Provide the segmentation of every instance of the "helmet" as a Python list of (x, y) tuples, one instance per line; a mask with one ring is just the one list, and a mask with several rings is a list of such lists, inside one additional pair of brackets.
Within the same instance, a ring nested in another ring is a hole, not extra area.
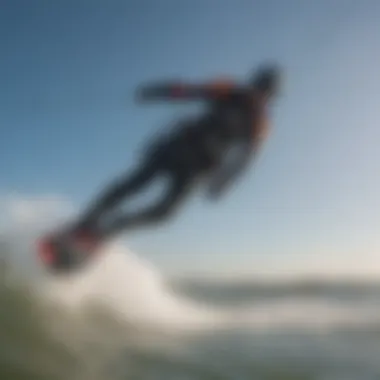
[(252, 86), (261, 92), (265, 92), (271, 96), (273, 96), (277, 94), (279, 90), (281, 78), (281, 70), (277, 66), (271, 65), (272, 66), (264, 66), (257, 71), (254, 75), (252, 81)]

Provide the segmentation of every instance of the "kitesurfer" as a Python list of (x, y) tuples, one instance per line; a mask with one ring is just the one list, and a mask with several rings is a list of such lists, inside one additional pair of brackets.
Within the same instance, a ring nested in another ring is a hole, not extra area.
[[(265, 65), (255, 71), (248, 83), (243, 85), (227, 80), (196, 84), (173, 82), (149, 84), (139, 88), (136, 95), (137, 101), (143, 103), (158, 101), (183, 101), (198, 100), (205, 103), (206, 109), (198, 118), (180, 120), (173, 130), (150, 143), (142, 161), (131, 172), (121, 176), (106, 188), (70, 228), (70, 236), (93, 247), (104, 239), (132, 229), (161, 223), (172, 217), (199, 182), (206, 184), (206, 193), (211, 201), (220, 197), (245, 170), (257, 153), (268, 133), (269, 127), (269, 115), (268, 108), (279, 91), (281, 80), (281, 69), (275, 65)], [(168, 177), (170, 183), (162, 198), (155, 204), (140, 211), (118, 214), (118, 205), (144, 189), (152, 180), (162, 175)]]

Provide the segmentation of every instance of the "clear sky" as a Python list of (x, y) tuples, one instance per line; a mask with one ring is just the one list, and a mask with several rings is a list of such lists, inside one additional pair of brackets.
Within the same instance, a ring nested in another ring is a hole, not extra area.
[(178, 217), (159, 229), (137, 232), (127, 238), (132, 248), (174, 269), (197, 269), (216, 266), (220, 269), (249, 269), (258, 263), (281, 262), (310, 259), (319, 255), (353, 257), (376, 254), (380, 247), (379, 153), (380, 129), (380, 2), (376, 0), (286, 0), (247, 1), (243, 0), (84, 1), (10, 0), (1, 2), (0, 21), (1, 56), (0, 61), (0, 190), (1, 194), (18, 193), (24, 196), (57, 194), (70, 198), (80, 209), (114, 176), (132, 167), (148, 137), (157, 132), (176, 115), (188, 108), (168, 105), (139, 106), (133, 103), (133, 91), (139, 83), (155, 79), (178, 78), (199, 81), (215, 76), (230, 75), (243, 80), (258, 63), (275, 60), (285, 67), (286, 79), (282, 95), (273, 111), (273, 132), (259, 159), (246, 178), (217, 204), (208, 204), (198, 193), (187, 203)]

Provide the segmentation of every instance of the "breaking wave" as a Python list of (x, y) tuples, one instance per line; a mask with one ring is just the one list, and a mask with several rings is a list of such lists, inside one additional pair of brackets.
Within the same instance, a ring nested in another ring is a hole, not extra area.
[[(230, 361), (257, 374), (259, 364), (272, 363), (276, 352), (276, 360), (299, 360), (301, 353), (309, 352), (310, 362), (321, 361), (335, 368), (338, 358), (353, 366), (354, 361), (364, 360), (368, 368), (376, 368), (378, 351), (372, 350), (372, 355), (360, 356), (363, 351), (347, 352), (347, 358), (331, 354), (331, 341), (326, 351), (316, 348), (315, 343), (295, 342), (294, 337), (302, 333), (307, 335), (319, 333), (318, 344), (322, 344), (320, 336), (327, 332), (330, 340), (336, 332), (346, 331), (369, 333), (372, 338), (378, 335), (380, 324), (380, 292), (377, 285), (305, 283), (271, 284), (221, 284), (179, 283), (165, 277), (148, 262), (131, 252), (120, 242), (115, 241), (105, 246), (101, 255), (88, 268), (74, 275), (60, 278), (52, 278), (43, 273), (34, 259), (34, 238), (43, 231), (42, 223), (35, 223), (34, 212), (26, 203), (18, 211), (25, 222), (21, 224), (13, 223), (12, 229), (7, 231), (6, 256), (12, 258), (11, 269), (3, 279), (1, 294), (2, 309), (0, 330), (1, 352), (1, 378), (80, 379), (128, 378), (132, 374), (145, 372), (149, 368), (156, 373), (164, 373), (168, 367), (194, 374), (205, 379), (218, 372), (226, 373), (225, 365)], [(275, 340), (261, 340), (275, 334)], [(253, 370), (251, 365), (255, 360), (259, 362)], [(288, 342), (293, 342), (293, 351), (289, 349)], [(237, 370), (233, 370), (230, 378), (234, 378)], [(360, 342), (355, 340), (356, 347), (360, 347)]]

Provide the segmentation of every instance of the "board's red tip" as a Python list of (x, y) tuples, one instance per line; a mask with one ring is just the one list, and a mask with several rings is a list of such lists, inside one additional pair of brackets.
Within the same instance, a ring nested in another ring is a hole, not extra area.
[(40, 259), (46, 264), (51, 264), (54, 260), (54, 250), (52, 242), (46, 239), (43, 239), (38, 242), (38, 251)]

